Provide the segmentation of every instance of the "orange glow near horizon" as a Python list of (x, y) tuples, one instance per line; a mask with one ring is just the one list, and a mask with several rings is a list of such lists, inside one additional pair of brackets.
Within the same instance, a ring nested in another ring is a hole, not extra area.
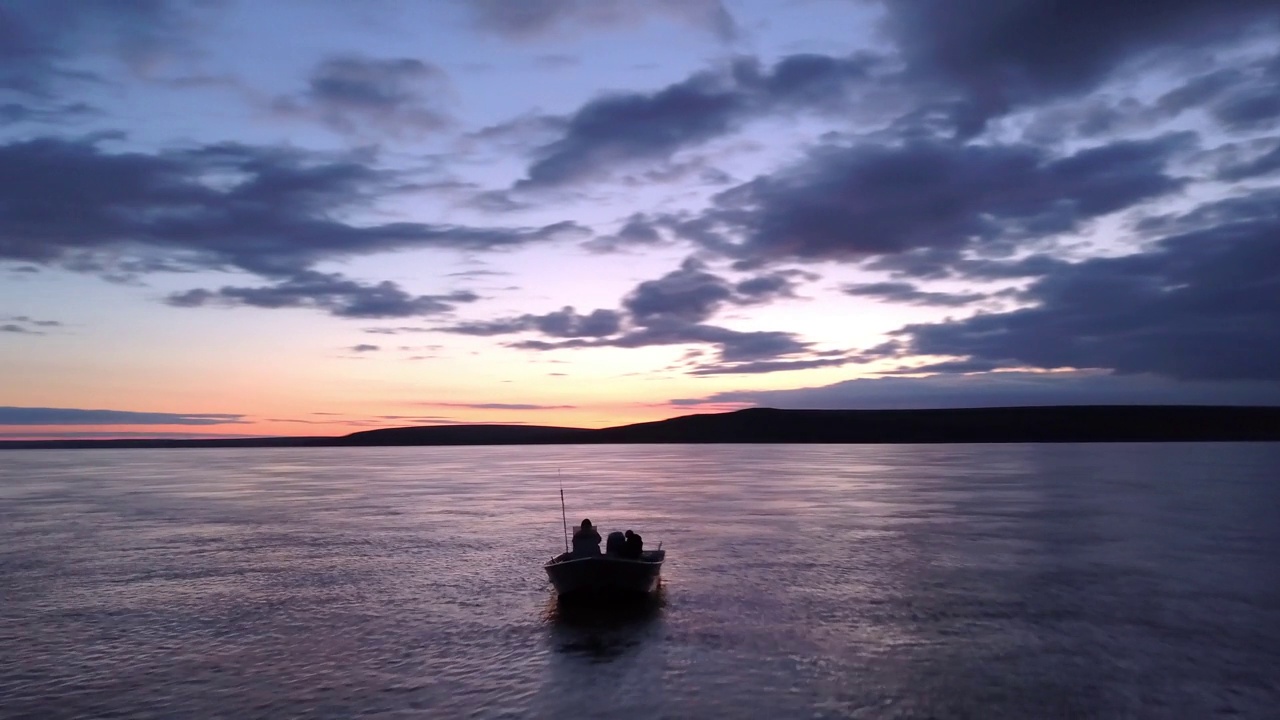
[(293, 418), (246, 418), (239, 422), (204, 425), (177, 424), (49, 425), (0, 425), (0, 441), (128, 439), (188, 439), (258, 437), (338, 437), (357, 432), (384, 428), (470, 424), (510, 424), (573, 427), (593, 429), (666, 419), (682, 415), (728, 411), (747, 406), (726, 404), (677, 406), (663, 403), (646, 404), (634, 403), (537, 410), (462, 408), (437, 408), (448, 412), (448, 418), (426, 405), (418, 415), (390, 413), (373, 415), (357, 414), (327, 414)]

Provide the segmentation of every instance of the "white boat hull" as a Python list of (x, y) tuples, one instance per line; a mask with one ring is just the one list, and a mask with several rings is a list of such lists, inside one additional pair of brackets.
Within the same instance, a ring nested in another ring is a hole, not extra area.
[(650, 594), (659, 587), (661, 567), (665, 558), (665, 551), (656, 550), (643, 552), (641, 559), (628, 559), (607, 555), (573, 558), (571, 554), (561, 554), (544, 566), (550, 581), (560, 595), (607, 594)]

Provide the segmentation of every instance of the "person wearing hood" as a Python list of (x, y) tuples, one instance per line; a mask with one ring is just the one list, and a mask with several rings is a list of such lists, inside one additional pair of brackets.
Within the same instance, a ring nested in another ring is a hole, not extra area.
[(597, 556), (601, 554), (600, 547), (601, 537), (589, 519), (584, 519), (574, 533), (572, 539), (573, 555), (579, 557)]

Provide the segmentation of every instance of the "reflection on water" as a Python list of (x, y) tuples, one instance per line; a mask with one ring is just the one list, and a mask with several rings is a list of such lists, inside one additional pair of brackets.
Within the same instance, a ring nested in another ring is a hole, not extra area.
[(562, 598), (553, 596), (548, 602), (543, 616), (549, 627), (551, 644), (557, 652), (580, 657), (596, 663), (606, 663), (617, 658), (648, 639), (660, 637), (662, 632), (661, 619), (666, 603), (666, 589), (661, 585), (657, 591), (647, 596), (630, 595), (605, 598)]
[[(1275, 718), (1280, 686), (1280, 445), (1207, 443), (1191, 445), (749, 446), (507, 447), (10, 452), (0, 455), (0, 711), (4, 718), (163, 717), (525, 717), (694, 718)], [(604, 533), (631, 528), (667, 550), (662, 594), (644, 605), (566, 605), (553, 598), (542, 564), (563, 549), (559, 480), (572, 518), (591, 517)]]

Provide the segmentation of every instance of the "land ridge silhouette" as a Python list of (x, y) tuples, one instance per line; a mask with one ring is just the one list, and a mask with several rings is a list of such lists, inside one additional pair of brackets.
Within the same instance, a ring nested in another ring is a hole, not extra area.
[(592, 444), (818, 443), (841, 444), (940, 443), (1116, 442), (1280, 441), (1280, 406), (1138, 405), (1061, 405), (919, 409), (856, 409), (800, 410), (757, 407), (721, 413), (697, 413), (660, 420), (595, 429), (536, 425), (487, 423), (396, 427), (361, 431), (339, 436), (292, 436), (203, 439), (187, 438), (67, 439), (0, 441), (0, 449), (181, 448), (204, 447), (328, 447)]

